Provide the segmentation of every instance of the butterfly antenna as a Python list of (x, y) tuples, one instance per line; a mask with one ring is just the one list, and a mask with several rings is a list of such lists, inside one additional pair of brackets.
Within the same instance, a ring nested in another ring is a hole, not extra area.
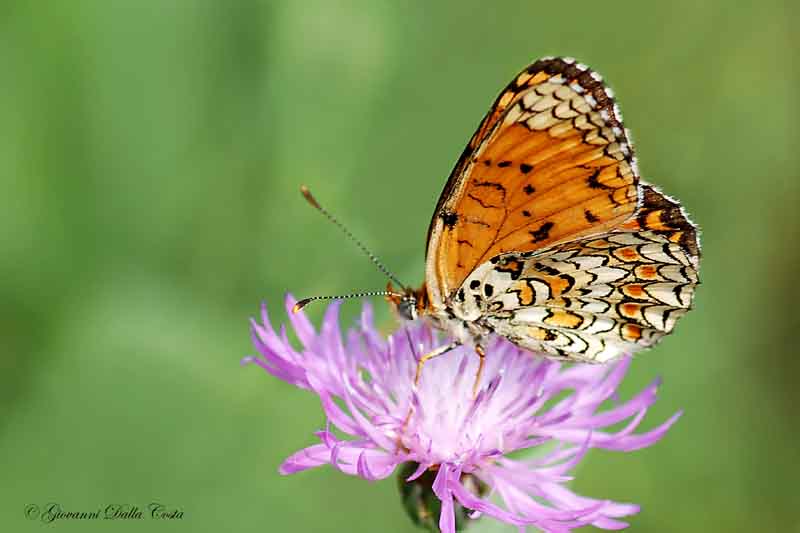
[[(377, 267), (377, 268), (391, 280), (405, 290), (406, 285), (399, 281), (370, 250), (365, 247), (351, 232), (328, 211), (320, 205), (305, 185), (301, 185), (301, 192), (310, 205), (320, 212), (331, 222), (335, 225), (354, 243), (358, 246)], [(362, 296), (366, 294), (353, 296)]]
[(335, 300), (366, 297), (377, 296), (389, 296), (402, 297), (402, 295), (391, 291), (369, 291), (367, 292), (355, 293), (343, 295), (323, 296), (316, 296), (299, 300), (293, 307), (291, 312), (297, 313), (311, 302), (319, 300)]

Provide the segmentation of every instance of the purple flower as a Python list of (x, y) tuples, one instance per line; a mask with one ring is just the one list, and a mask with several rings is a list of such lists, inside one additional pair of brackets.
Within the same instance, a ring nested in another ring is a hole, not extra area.
[[(387, 478), (403, 463), (418, 465), (407, 481), (425, 478), (441, 503), (439, 527), (445, 533), (456, 531), (456, 506), (472, 510), (472, 518), (484, 514), (518, 527), (533, 526), (545, 531), (560, 532), (587, 525), (605, 529), (622, 529), (628, 525), (617, 518), (638, 513), (638, 505), (580, 497), (565, 486), (569, 473), (592, 447), (625, 452), (647, 447), (658, 441), (681, 414), (677, 413), (649, 432), (633, 434), (650, 406), (656, 401), (657, 381), (626, 402), (616, 402), (615, 391), (630, 365), (629, 357), (609, 365), (566, 365), (536, 357), (499, 338), (487, 346), (486, 366), (477, 394), (472, 393), (478, 358), (471, 348), (459, 348), (425, 364), (418, 388), (413, 383), (417, 358), (442, 343), (424, 322), (409, 324), (385, 339), (375, 330), (370, 306), (364, 305), (359, 326), (349, 330), (343, 340), (338, 321), (338, 302), (328, 307), (319, 333), (302, 313), (291, 313), (295, 301), (289, 296), (286, 303), (291, 324), (303, 348), (299, 351), (292, 346), (283, 326), (278, 334), (271, 326), (264, 306), (261, 323), (252, 321), (253, 343), (260, 354), (242, 361), (256, 364), (281, 379), (319, 395), (329, 426), (315, 434), (321, 441), (292, 455), (280, 467), (281, 474), (290, 474), (328, 463), (345, 473), (371, 480)], [(535, 448), (532, 459), (509, 458), (509, 452)], [(331, 431), (330, 424), (353, 438), (341, 439)], [(600, 411), (600, 406), (607, 400), (613, 399), (613, 406)], [(623, 428), (609, 432), (608, 427), (623, 424)]]

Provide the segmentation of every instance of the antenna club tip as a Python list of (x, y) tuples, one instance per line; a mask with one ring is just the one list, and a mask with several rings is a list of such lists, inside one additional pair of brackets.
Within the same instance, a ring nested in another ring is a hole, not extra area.
[(306, 298), (295, 303), (295, 304), (292, 308), (292, 313), (295, 314), (302, 310), (306, 305), (312, 301), (312, 299), (310, 298)]
[(320, 209), (320, 205), (313, 196), (309, 188), (305, 185), (301, 185), (300, 189), (301, 193), (308, 202), (315, 208)]

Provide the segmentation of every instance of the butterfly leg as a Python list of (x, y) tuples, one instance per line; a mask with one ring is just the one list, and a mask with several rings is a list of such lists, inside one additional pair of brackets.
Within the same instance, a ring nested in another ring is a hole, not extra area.
[(479, 358), (479, 365), (475, 376), (475, 380), (473, 386), (473, 396), (477, 396), (477, 394), (480, 383), (484, 369), (485, 363), (485, 353), (484, 348), (480, 345), (476, 343), (475, 350)]
[(445, 353), (446, 353), (459, 346), (459, 343), (453, 342), (452, 343), (439, 347), (424, 355), (418, 360), (417, 365), (414, 382), (414, 387), (418, 386), (420, 380), (423, 367), (426, 362)]
[[(426, 362), (446, 353), (451, 350), (457, 347), (461, 343), (452, 342), (452, 343), (439, 347), (426, 354), (419, 358), (417, 365), (414, 382), (414, 389), (418, 387), (421, 376), (422, 370)], [(407, 427), (413, 412), (413, 407), (409, 406), (407, 414), (402, 424), (400, 432), (397, 438), (397, 442), (398, 450), (406, 450), (402, 443), (402, 437)]]

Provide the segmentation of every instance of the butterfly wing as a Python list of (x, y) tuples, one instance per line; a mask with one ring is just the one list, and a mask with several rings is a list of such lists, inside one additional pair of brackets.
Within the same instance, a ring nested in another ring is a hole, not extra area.
[(500, 95), (463, 152), (440, 197), (429, 231), (426, 270), (426, 284), (430, 303), (438, 309), (460, 287), (467, 276), (481, 264), (502, 253), (535, 251), (549, 245), (607, 231), (630, 218), (637, 207), (639, 181), (632, 150), (610, 92), (597, 74), (572, 60), (555, 58), (537, 61), (520, 73)]
[(603, 362), (652, 346), (673, 329), (677, 320), (690, 309), (698, 279), (699, 246), (695, 227), (685, 215), (678, 204), (648, 185), (643, 185), (643, 206), (633, 220), (610, 232), (533, 252), (500, 254), (484, 264), (469, 275), (453, 303), (462, 307), (462, 314), (476, 308), (487, 327), (521, 346), (557, 358), (590, 362)]

